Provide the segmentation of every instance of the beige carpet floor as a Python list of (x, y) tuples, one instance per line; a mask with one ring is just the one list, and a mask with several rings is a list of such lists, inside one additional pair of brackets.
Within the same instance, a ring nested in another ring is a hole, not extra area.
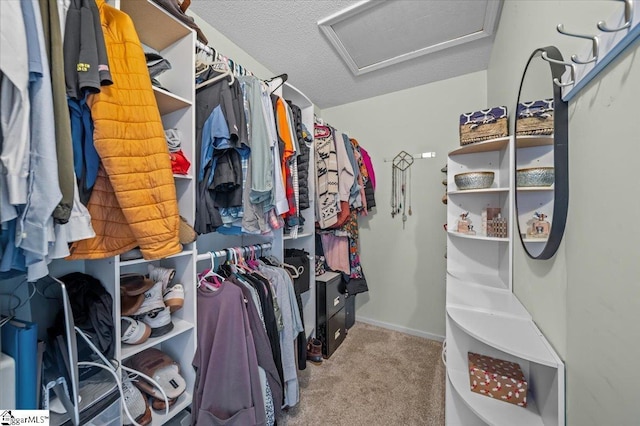
[(444, 425), (444, 403), (445, 369), (440, 357), (442, 344), (438, 342), (357, 322), (348, 332), (347, 337), (330, 359), (323, 360), (321, 365), (307, 363), (307, 369), (299, 371), (300, 393), (300, 403), (278, 420), (278, 424), (284, 426), (348, 425), (353, 426), (404, 425), (437, 426)]

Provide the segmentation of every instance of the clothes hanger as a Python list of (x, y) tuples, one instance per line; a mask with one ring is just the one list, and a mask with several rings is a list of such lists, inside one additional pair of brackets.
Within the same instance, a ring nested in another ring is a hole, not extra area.
[[(270, 94), (272, 94), (285, 83), (288, 79), (288, 74), (284, 73), (277, 76), (275, 76), (267, 80), (265, 80), (265, 83), (269, 84), (270, 92)], [(275, 88), (271, 89), (270, 83), (277, 79), (281, 79), (281, 81)]]
[[(203, 273), (198, 278), (198, 289), (202, 286), (211, 291), (217, 291), (220, 287), (224, 278), (220, 275), (215, 272), (216, 269), (215, 264), (215, 255), (213, 252), (209, 252), (211, 259), (211, 268)], [(209, 278), (212, 278), (213, 282), (209, 281)]]
[(209, 68), (210, 67), (218, 65), (223, 65), (224, 71), (215, 76), (196, 85), (196, 90), (200, 88), (204, 87), (221, 80), (227, 77), (230, 77), (229, 85), (233, 84), (235, 80), (234, 76), (229, 67), (227, 63), (219, 61), (216, 61), (209, 64)]

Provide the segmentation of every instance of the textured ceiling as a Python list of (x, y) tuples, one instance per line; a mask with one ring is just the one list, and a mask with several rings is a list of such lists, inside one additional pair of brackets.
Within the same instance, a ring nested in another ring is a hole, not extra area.
[[(317, 25), (318, 21), (360, 2), (343, 0), (301, 1), (261, 0), (194, 0), (190, 9), (231, 40), (259, 62), (277, 74), (287, 73), (292, 84), (303, 92), (320, 108), (327, 108), (477, 71), (486, 70), (494, 36), (488, 37), (412, 59), (392, 66), (356, 76), (352, 73)], [(429, 2), (435, 8), (445, 8), (452, 11), (452, 5), (459, 4), (459, 8), (453, 11), (453, 16), (466, 16), (468, 1), (444, 0), (399, 0), (409, 8), (420, 5), (423, 10), (424, 3)], [(443, 20), (426, 26), (424, 30), (429, 32), (427, 38), (436, 40), (450, 32), (451, 20)], [(396, 43), (404, 43), (401, 38)], [(209, 41), (215, 47), (214, 40)]]

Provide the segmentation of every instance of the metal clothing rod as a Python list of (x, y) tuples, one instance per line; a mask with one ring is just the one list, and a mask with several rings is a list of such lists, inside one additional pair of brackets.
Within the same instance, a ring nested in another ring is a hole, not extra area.
[(215, 49), (203, 43), (197, 40), (195, 45), (197, 49), (211, 56), (214, 61), (226, 62), (229, 68), (234, 75), (239, 76), (254, 75), (253, 73), (229, 58), (216, 51)]
[(215, 258), (228, 257), (231, 252), (229, 251), (236, 249), (241, 249), (243, 257), (253, 251), (259, 250), (263, 252), (270, 250), (272, 246), (272, 243), (262, 243), (253, 245), (237, 247), (232, 247), (217, 251), (198, 254), (195, 261), (200, 261), (211, 260), (211, 252)]
[[(416, 159), (435, 158), (436, 156), (436, 152), (423, 152), (425, 153), (411, 154), (412, 158)], [(395, 157), (393, 158), (386, 158), (385, 157), (384, 162), (390, 162), (394, 161)]]

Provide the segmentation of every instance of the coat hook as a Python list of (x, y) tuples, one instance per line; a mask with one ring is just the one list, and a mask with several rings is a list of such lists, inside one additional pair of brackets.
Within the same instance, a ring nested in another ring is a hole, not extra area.
[(557, 78), (553, 79), (554, 84), (560, 87), (564, 87), (575, 84), (575, 64), (552, 59), (547, 56), (547, 54), (544, 50), (541, 54), (541, 58), (549, 62), (565, 66), (570, 68), (571, 81), (563, 83)]
[(571, 58), (572, 61), (577, 64), (586, 64), (591, 63), (597, 61), (599, 53), (599, 39), (597, 35), (593, 36), (571, 33), (567, 32), (564, 28), (563, 24), (557, 24), (557, 31), (562, 34), (573, 37), (588, 39), (592, 41), (592, 57), (584, 61), (578, 59), (577, 55), (572, 55)]
[(616, 32), (631, 27), (631, 23), (633, 15), (633, 0), (622, 0), (625, 4), (625, 12), (624, 10), (625, 23), (618, 28), (612, 29), (607, 27), (606, 23), (603, 21), (599, 21), (597, 24), (598, 29), (604, 32)]

